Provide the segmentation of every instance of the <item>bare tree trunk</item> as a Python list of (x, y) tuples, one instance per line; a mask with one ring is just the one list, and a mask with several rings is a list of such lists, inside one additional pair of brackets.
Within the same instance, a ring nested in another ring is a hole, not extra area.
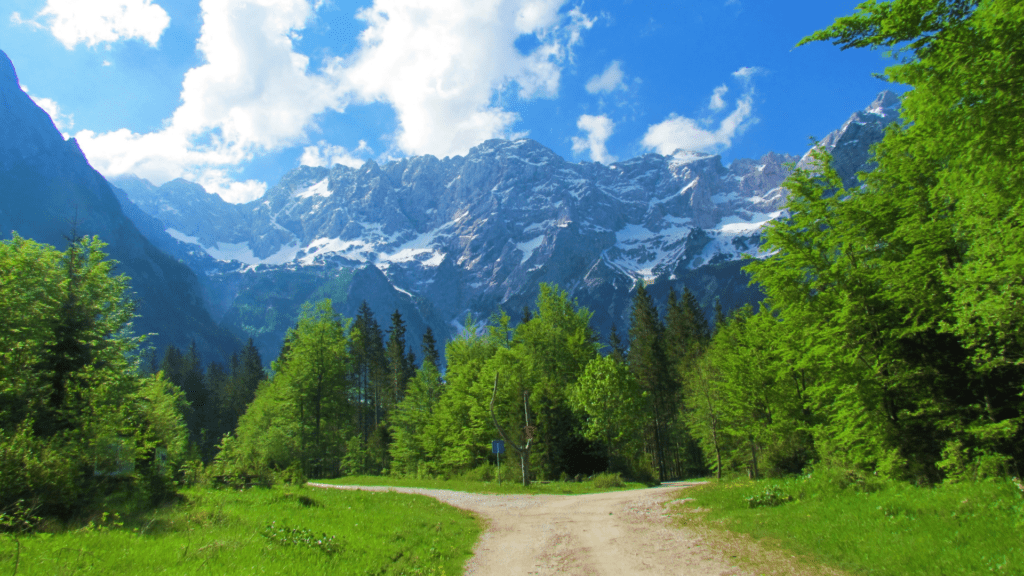
[[(523, 481), (523, 486), (529, 486), (529, 458), (532, 440), (532, 436), (527, 432), (525, 445), (521, 446), (512, 441), (508, 434), (507, 435), (498, 422), (494, 412), (494, 407), (498, 382), (498, 376), (496, 373), (490, 408), (492, 420), (497, 430), (505, 442), (513, 448), (520, 455)], [(530, 412), (528, 399), (529, 397), (529, 392), (524, 392), (525, 427), (528, 432), (530, 428), (529, 419)]]

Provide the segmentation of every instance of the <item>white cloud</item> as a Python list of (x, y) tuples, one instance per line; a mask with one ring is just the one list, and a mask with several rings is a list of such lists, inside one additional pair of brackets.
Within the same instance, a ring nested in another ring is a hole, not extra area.
[(599, 92), (610, 92), (621, 89), (625, 90), (627, 85), (623, 82), (624, 74), (621, 68), (621, 62), (616, 60), (611, 62), (602, 74), (593, 76), (586, 84), (585, 88), (588, 93), (595, 94)]
[[(186, 73), (179, 106), (160, 131), (140, 135), (124, 129), (103, 134), (81, 131), (76, 136), (91, 162), (105, 175), (133, 173), (159, 184), (176, 176), (209, 181), (228, 201), (249, 201), (261, 186), (226, 184), (231, 170), (264, 152), (307, 143), (317, 115), (328, 110), (342, 111), (351, 103), (385, 102), (394, 108), (398, 122), (393, 149), (403, 154), (433, 154), (439, 156), (462, 154), (485, 139), (510, 136), (518, 115), (492, 102), (495, 94), (515, 84), (520, 100), (557, 95), (562, 68), (572, 61), (574, 47), (582, 41), (582, 33), (597, 22), (577, 8), (561, 11), (567, 0), (449, 0), (379, 0), (356, 14), (368, 27), (359, 35), (359, 47), (344, 59), (328, 58), (320, 71), (309, 71), (309, 58), (295, 51), (293, 41), (315, 14), (310, 0), (201, 0), (203, 24), (197, 47), (206, 62)], [(361, 162), (357, 153), (322, 143), (304, 149), (303, 158), (312, 161)], [(535, 35), (540, 44), (528, 54), (519, 53), (514, 43), (522, 35)]]
[(76, 135), (83, 150), (101, 173), (110, 176), (131, 172), (159, 184), (179, 176), (194, 179), (220, 193), (228, 202), (248, 201), (261, 194), (266, 185), (257, 182), (229, 183), (226, 168), (232, 168), (262, 152), (273, 151), (305, 141), (307, 128), (312, 126), (316, 115), (328, 109), (343, 110), (344, 96), (338, 59), (329, 60), (319, 73), (308, 72), (309, 58), (294, 51), (290, 33), (301, 28), (314, 15), (307, 0), (203, 0), (201, 4), (203, 24), (197, 46), (206, 62), (186, 72), (181, 93), (182, 102), (160, 132), (137, 134), (124, 129), (99, 135), (85, 130)]
[[(740, 135), (751, 125), (759, 120), (753, 116), (753, 96), (754, 90), (750, 77), (763, 71), (757, 68), (744, 67), (731, 74), (744, 84), (745, 92), (736, 100), (735, 109), (719, 122), (717, 128), (709, 128), (714, 119), (706, 118), (699, 121), (672, 113), (664, 122), (649, 127), (642, 140), (642, 144), (647, 148), (656, 150), (659, 154), (668, 155), (678, 149), (708, 152), (719, 152), (729, 147), (736, 136)], [(728, 87), (722, 85), (714, 89), (709, 106), (712, 111), (721, 111), (726, 107), (725, 96)]]
[[(364, 140), (360, 140), (358, 146), (355, 150), (349, 151), (345, 147), (331, 145), (321, 139), (317, 145), (304, 147), (302, 156), (300, 160), (300, 165), (322, 167), (330, 167), (339, 164), (353, 168), (359, 168), (365, 163), (366, 157), (373, 152)], [(364, 157), (355, 156), (361, 153)]]
[(47, 98), (42, 98), (32, 97), (33, 101), (48, 114), (53, 121), (58, 130), (65, 133), (74, 126), (73, 114), (64, 114), (61, 110), (59, 105), (54, 100)]
[(726, 105), (724, 97), (728, 90), (727, 86), (723, 84), (715, 88), (711, 97), (709, 108), (713, 111), (717, 111), (723, 109)]
[(226, 200), (234, 202), (246, 202), (261, 197), (266, 191), (267, 187), (266, 183), (251, 179), (241, 182), (234, 180), (226, 170), (215, 168), (207, 168), (196, 174), (192, 175), (191, 179), (201, 185), (208, 193), (216, 193)]
[[(122, 40), (137, 38), (145, 41), (155, 48), (160, 37), (169, 24), (170, 18), (164, 9), (150, 0), (48, 0), (46, 5), (35, 17), (44, 21), (54, 37), (70, 50), (81, 42), (91, 47), (103, 43), (112, 43)], [(28, 24), (38, 28), (43, 26), (34, 20), (24, 21), (16, 11), (10, 19), (16, 24)]]
[(743, 81), (748, 81), (753, 76), (764, 72), (763, 68), (755, 67), (742, 67), (731, 74), (733, 76)]
[(10, 18), (10, 22), (16, 25), (25, 25), (35, 29), (41, 29), (44, 27), (37, 22), (31, 19), (25, 21), (21, 16), (19, 12), (16, 11), (11, 14)]
[(588, 151), (592, 160), (606, 164), (615, 160), (613, 156), (609, 155), (606, 148), (606, 141), (613, 132), (614, 124), (612, 120), (605, 115), (597, 116), (583, 114), (578, 120), (577, 127), (587, 133), (587, 138), (572, 137), (573, 151), (577, 153)]
[[(510, 0), (487, 2), (476, 0), (454, 0), (443, 2), (424, 0), (379, 0), (357, 14), (369, 26), (360, 36), (360, 48), (345, 61), (353, 63), (345, 69), (349, 85), (361, 102), (384, 101), (393, 105), (400, 126), (393, 138), (397, 148), (405, 153), (444, 156), (467, 153), (468, 149), (489, 138), (506, 136), (519, 116), (492, 103), (492, 96), (512, 82), (518, 85), (520, 99), (556, 96), (563, 64), (572, 61), (573, 47), (581, 41), (581, 33), (596, 23), (577, 7), (563, 14), (559, 11), (566, 0)], [(528, 54), (520, 54), (514, 43), (521, 35), (535, 35), (541, 44)]]

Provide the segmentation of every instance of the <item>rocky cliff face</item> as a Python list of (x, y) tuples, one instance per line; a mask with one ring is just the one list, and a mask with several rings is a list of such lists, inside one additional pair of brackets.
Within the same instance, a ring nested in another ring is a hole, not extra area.
[(0, 238), (10, 238), (13, 233), (65, 249), (69, 234), (96, 235), (109, 244), (107, 251), (119, 264), (116, 270), (131, 277), (131, 286), (140, 316), (135, 323), (137, 333), (157, 333), (148, 343), (160, 349), (171, 343), (184, 348), (194, 339), (206, 360), (225, 360), (240, 345), (232, 336), (214, 323), (203, 305), (196, 276), (191, 270), (154, 247), (125, 215), (108, 182), (89, 165), (74, 139), (65, 140), (46, 113), (21, 90), (13, 65), (5, 53), (0, 50)]
[[(740, 270), (743, 254), (759, 256), (760, 227), (784, 214), (786, 191), (780, 187), (796, 157), (772, 153), (723, 165), (720, 157), (680, 150), (669, 156), (652, 154), (608, 165), (568, 162), (533, 140), (490, 140), (455, 158), (413, 157), (380, 165), (370, 160), (358, 169), (337, 165), (330, 169), (303, 166), (289, 173), (260, 199), (245, 205), (231, 205), (191, 184), (175, 180), (158, 188), (136, 179), (114, 179), (143, 211), (165, 224), (165, 234), (199, 254), (217, 315), (230, 319), (246, 275), (284, 277), (321, 269), (328, 278), (333, 270), (379, 270), (417, 325), (431, 325), (439, 335), (450, 334), (469, 313), (479, 320), (502, 308), (514, 317), (535, 298), (540, 281), (556, 283), (595, 312), (594, 324), (603, 333), (614, 323), (626, 328), (629, 300), (638, 280), (648, 282), (656, 295), (688, 285), (708, 307), (719, 296), (728, 309), (761, 298)], [(855, 171), (868, 168), (868, 147), (881, 138), (884, 126), (896, 118), (896, 95), (887, 92), (820, 143), (834, 153), (842, 175), (855, 183)], [(413, 344), (418, 331), (409, 330)]]

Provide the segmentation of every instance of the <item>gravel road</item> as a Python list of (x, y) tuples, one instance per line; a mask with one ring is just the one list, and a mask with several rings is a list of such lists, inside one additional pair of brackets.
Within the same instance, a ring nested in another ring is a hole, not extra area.
[(488, 520), (488, 527), (476, 545), (473, 557), (466, 563), (465, 574), (477, 576), (536, 575), (623, 575), (745, 576), (750, 573), (732, 565), (702, 536), (685, 528), (670, 525), (665, 516), (665, 503), (679, 497), (689, 483), (666, 483), (659, 487), (637, 490), (580, 495), (490, 495), (431, 489), (359, 486), (342, 486), (310, 483), (322, 488), (401, 492), (426, 495), (456, 507), (473, 512)]

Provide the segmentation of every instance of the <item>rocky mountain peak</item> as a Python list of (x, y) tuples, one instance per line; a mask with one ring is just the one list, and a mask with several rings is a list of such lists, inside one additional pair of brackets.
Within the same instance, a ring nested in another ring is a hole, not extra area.
[(830, 153), (833, 158), (833, 166), (842, 178), (844, 187), (848, 189), (859, 187), (858, 173), (867, 172), (874, 168), (874, 164), (870, 162), (871, 146), (882, 140), (886, 127), (899, 119), (899, 97), (888, 90), (880, 93), (870, 105), (861, 111), (854, 112), (840, 128), (830, 133), (803, 156), (797, 165), (799, 169), (815, 170), (814, 161), (811, 155), (813, 151), (820, 148)]
[(878, 94), (877, 98), (864, 110), (881, 115), (885, 109), (895, 109), (899, 107), (900, 103), (900, 97), (892, 91), (886, 90)]

